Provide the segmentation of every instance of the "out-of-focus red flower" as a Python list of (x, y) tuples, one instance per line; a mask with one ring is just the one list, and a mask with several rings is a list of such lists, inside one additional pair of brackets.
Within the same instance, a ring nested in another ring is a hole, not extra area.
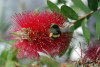
[(88, 61), (95, 61), (100, 60), (100, 42), (98, 43), (93, 43), (88, 49), (86, 53), (86, 55), (85, 55), (83, 60)]
[(41, 52), (49, 54), (52, 56), (55, 56), (63, 54), (61, 53), (67, 50), (70, 40), (71, 42), (72, 35), (71, 33), (61, 34), (61, 36), (59, 38), (55, 39), (54, 40), (49, 37), (50, 31), (49, 31), (51, 24), (56, 24), (61, 27), (63, 26), (63, 24), (66, 20), (62, 15), (55, 12), (45, 11), (41, 12), (25, 12), (21, 14), (16, 14), (18, 15), (13, 16), (14, 22), (18, 24), (15, 26), (19, 27), (15, 29), (17, 30), (16, 32), (17, 34), (15, 35), (19, 38), (16, 39), (19, 39), (16, 44), (16, 48), (17, 47), (19, 51), (17, 57), (20, 58), (26, 57), (31, 58), (39, 58), (39, 56), (38, 52)]

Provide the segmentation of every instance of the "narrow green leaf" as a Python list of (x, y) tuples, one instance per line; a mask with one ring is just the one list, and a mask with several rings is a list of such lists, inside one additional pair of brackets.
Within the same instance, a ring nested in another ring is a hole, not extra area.
[(87, 27), (87, 21), (86, 18), (82, 24), (82, 26), (83, 34), (87, 43), (91, 42), (90, 41), (90, 32)]
[(97, 37), (100, 38), (100, 10), (96, 11), (93, 15), (95, 17), (96, 21), (96, 29)]
[(73, 47), (69, 47), (69, 48), (66, 54), (68, 58), (69, 59), (70, 59), (73, 49)]
[(88, 6), (91, 10), (96, 11), (98, 7), (98, 0), (88, 0)]
[(62, 6), (61, 7), (61, 11), (65, 17), (67, 17), (74, 20), (78, 19), (78, 16), (75, 11), (71, 8), (65, 5), (64, 5)]
[(49, 8), (53, 11), (60, 12), (60, 9), (56, 6), (58, 5), (56, 5), (50, 1), (48, 0), (47, 0), (47, 4)]
[(91, 10), (86, 6), (85, 5), (82, 1), (83, 0), (72, 0), (72, 1), (74, 5), (75, 6), (77, 6), (75, 7), (82, 10), (86, 13), (89, 13)]

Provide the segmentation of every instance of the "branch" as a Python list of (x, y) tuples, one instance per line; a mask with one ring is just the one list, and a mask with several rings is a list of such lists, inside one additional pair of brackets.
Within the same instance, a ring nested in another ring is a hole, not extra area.
[(86, 14), (86, 15), (81, 17), (77, 20), (73, 22), (70, 23), (72, 24), (69, 24), (62, 28), (60, 27), (61, 32), (64, 33), (69, 32), (70, 27), (75, 25), (78, 21), (83, 19), (89, 16), (95, 12), (93, 11), (89, 12), (91, 13)]
[[(85, 18), (90, 16), (96, 11), (91, 11), (91, 12), (82, 17), (81, 17), (77, 20), (73, 22), (72, 21), (72, 25), (71, 23), (69, 27), (73, 26), (75, 24), (80, 20), (85, 19)], [(99, 7), (97, 10), (98, 12), (100, 9)]]
[(95, 12), (93, 11), (89, 12), (91, 13), (86, 14), (86, 15), (81, 17), (77, 20), (73, 22), (72, 21), (72, 25), (71, 23), (69, 27), (73, 26), (75, 24), (80, 20), (84, 19), (89, 16), (93, 14)]
[[(92, 15), (95, 11), (91, 11), (90, 13), (86, 14), (86, 15), (81, 17), (73, 22), (70, 23), (72, 24), (67, 24), (66, 26), (62, 28), (61, 26), (60, 28), (61, 32), (64, 33), (69, 32), (70, 27), (73, 26), (79, 21), (88, 17)], [(97, 11), (100, 11), (100, 9), (99, 7)]]

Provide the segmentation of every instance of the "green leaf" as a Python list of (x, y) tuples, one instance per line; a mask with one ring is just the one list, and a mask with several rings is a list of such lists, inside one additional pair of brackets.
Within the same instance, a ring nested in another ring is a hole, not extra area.
[(86, 18), (82, 24), (82, 26), (83, 34), (87, 43), (91, 42), (90, 41), (90, 32), (87, 27), (87, 21)]
[(56, 5), (50, 1), (48, 0), (47, 0), (47, 4), (49, 8), (53, 11), (60, 12), (60, 9), (56, 6), (58, 5)]
[(98, 0), (88, 0), (88, 6), (91, 10), (96, 11), (98, 7)]
[(97, 37), (100, 38), (100, 10), (96, 11), (93, 15), (95, 17), (96, 21), (96, 29)]
[(84, 4), (82, 1), (83, 0), (72, 0), (72, 1), (74, 5), (72, 5), (77, 7), (75, 8), (78, 8), (79, 10), (79, 8), (85, 12), (85, 13), (89, 13), (91, 10), (86, 6)]
[(78, 16), (75, 11), (71, 8), (65, 5), (64, 5), (62, 6), (61, 7), (61, 11), (65, 17), (67, 17), (74, 20), (78, 19)]
[(71, 28), (70, 26), (70, 31), (73, 32), (75, 32), (73, 31), (80, 27), (84, 19), (80, 19), (82, 20), (78, 20)]

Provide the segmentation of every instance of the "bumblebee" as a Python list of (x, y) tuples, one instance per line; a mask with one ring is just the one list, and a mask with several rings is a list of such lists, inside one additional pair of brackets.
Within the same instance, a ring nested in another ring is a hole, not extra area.
[(56, 24), (52, 24), (50, 28), (50, 32), (49, 37), (53, 38), (51, 39), (55, 39), (59, 37), (60, 37), (61, 33), (59, 26)]

